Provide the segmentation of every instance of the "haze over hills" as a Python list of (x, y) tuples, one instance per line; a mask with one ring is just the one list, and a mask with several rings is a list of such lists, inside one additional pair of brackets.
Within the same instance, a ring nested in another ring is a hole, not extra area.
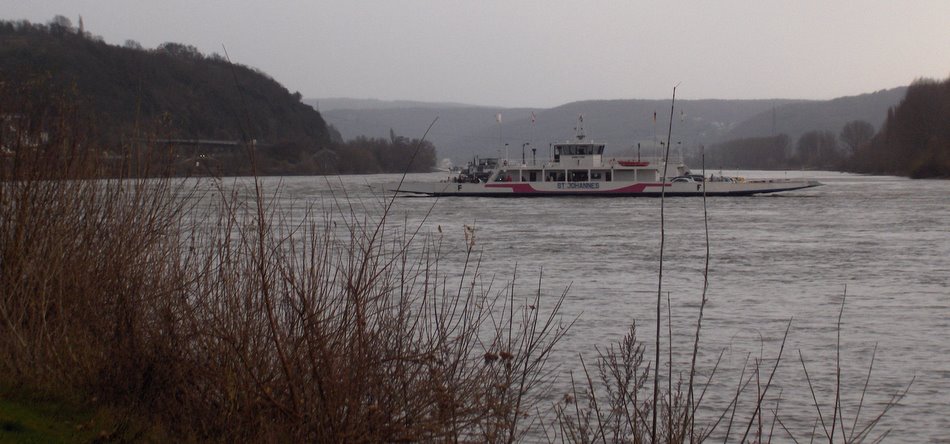
[(842, 97), (826, 101), (810, 101), (784, 104), (775, 108), (774, 114), (770, 111), (763, 112), (739, 124), (724, 136), (724, 140), (752, 137), (760, 137), (775, 134), (787, 134), (794, 140), (806, 132), (818, 130), (838, 133), (847, 122), (861, 120), (871, 123), (876, 129), (880, 128), (886, 117), (889, 108), (898, 104), (905, 95), (908, 87), (899, 87), (856, 96)]
[[(450, 108), (426, 107), (375, 109), (338, 109), (322, 112), (323, 116), (347, 139), (363, 135), (371, 137), (387, 137), (391, 128), (398, 134), (420, 137), (432, 119), (439, 118), (427, 137), (436, 145), (440, 158), (450, 158), (456, 163), (464, 162), (474, 156), (498, 156), (507, 143), (510, 157), (520, 156), (521, 144), (528, 143), (537, 150), (537, 156), (545, 156), (550, 143), (574, 137), (579, 115), (583, 115), (586, 134), (592, 139), (608, 143), (613, 154), (626, 150), (634, 151), (638, 142), (645, 149), (654, 146), (654, 133), (663, 140), (669, 120), (670, 100), (599, 100), (575, 102), (549, 109), (521, 108), (454, 107)], [(684, 113), (675, 117), (683, 120), (683, 125), (675, 125), (674, 139), (687, 145), (715, 139), (743, 121), (771, 108), (776, 101), (746, 100), (742, 101), (697, 100), (677, 102)], [(502, 117), (501, 125), (497, 121), (498, 112)], [(791, 101), (777, 101), (783, 104)]]
[[(463, 163), (475, 156), (504, 156), (505, 144), (510, 158), (518, 158), (523, 143), (537, 149), (537, 157), (545, 156), (550, 143), (572, 138), (579, 115), (584, 115), (584, 126), (588, 137), (608, 144), (608, 153), (616, 155), (635, 153), (639, 142), (643, 156), (651, 154), (656, 140), (664, 141), (669, 123), (670, 100), (600, 100), (573, 102), (549, 109), (529, 108), (498, 108), (453, 104), (329, 99), (309, 99), (306, 103), (319, 103), (323, 117), (347, 139), (363, 135), (371, 137), (387, 137), (391, 128), (398, 134), (419, 138), (434, 118), (439, 118), (427, 137), (437, 148), (439, 158), (450, 158), (455, 164)], [(672, 140), (685, 151), (737, 138), (767, 136), (784, 133), (795, 139), (807, 131), (826, 130), (837, 133), (846, 122), (864, 119), (879, 129), (886, 116), (887, 109), (897, 104), (905, 94), (906, 86), (857, 96), (843, 97), (825, 101), (773, 99), (761, 100), (677, 100)], [(500, 125), (495, 118), (499, 112), (503, 117)], [(339, 108), (322, 108), (329, 102)]]

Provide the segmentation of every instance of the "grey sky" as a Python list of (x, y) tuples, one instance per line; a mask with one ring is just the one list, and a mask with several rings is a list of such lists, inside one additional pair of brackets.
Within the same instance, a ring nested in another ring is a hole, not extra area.
[(226, 1), (0, 0), (0, 17), (6, 20), (24, 19), (45, 23), (58, 13), (77, 23), (81, 13), (86, 29), (117, 45), (131, 38), (149, 49), (168, 41), (191, 44), (206, 53), (220, 52), (224, 43), (233, 61), (256, 67), (307, 98), (338, 97), (448, 101), (488, 105), (547, 107), (582, 99), (668, 98), (672, 85), (683, 82), (677, 96), (685, 98), (799, 98), (824, 99), (905, 85), (918, 77), (950, 77), (950, 0), (788, 1), (600, 1), (430, 0)]

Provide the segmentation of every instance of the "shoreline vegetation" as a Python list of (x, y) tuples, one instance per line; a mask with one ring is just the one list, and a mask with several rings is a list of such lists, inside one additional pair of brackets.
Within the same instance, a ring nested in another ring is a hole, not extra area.
[[(482, 281), (476, 228), (465, 227), (465, 258), (457, 275), (440, 266), (446, 234), (400, 224), (389, 214), (394, 195), (359, 203), (339, 195), (331, 208), (282, 209), (257, 180), (231, 187), (214, 178), (190, 181), (173, 177), (174, 155), (162, 146), (124, 146), (128, 154), (106, 171), (92, 118), (73, 96), (36, 83), (22, 86), (0, 85), (0, 105), (20, 116), (17, 132), (0, 132), (0, 142), (11, 150), (0, 158), (0, 370), (3, 399), (53, 399), (94, 411), (114, 411), (100, 435), (103, 440), (258, 441), (375, 442), (412, 441), (518, 442), (527, 439), (554, 442), (698, 442), (722, 438), (763, 442), (773, 436), (807, 439), (819, 436), (834, 442), (872, 442), (890, 433), (874, 429), (883, 415), (900, 401), (907, 389), (865, 406), (865, 393), (840, 393), (840, 361), (833, 382), (809, 386), (815, 405), (781, 407), (769, 388), (784, 358), (784, 341), (773, 357), (748, 358), (726, 408), (709, 410), (703, 396), (717, 377), (718, 362), (693, 363), (652, 362), (633, 322), (627, 335), (603, 350), (591, 367), (581, 359), (582, 372), (564, 388), (560, 362), (551, 362), (552, 353), (574, 322), (558, 314), (567, 291), (545, 289), (542, 272), (526, 286), (518, 268), (505, 283)], [(1, 433), (16, 440), (33, 422), (4, 417)], [(241, 147), (253, 172), (254, 144)], [(699, 324), (689, 346), (701, 347)], [(810, 363), (798, 352), (806, 379)]]

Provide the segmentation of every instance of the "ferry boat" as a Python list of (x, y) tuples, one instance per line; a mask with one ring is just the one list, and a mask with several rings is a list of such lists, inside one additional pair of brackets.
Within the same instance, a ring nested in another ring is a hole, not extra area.
[(700, 196), (704, 193), (709, 196), (741, 196), (797, 190), (821, 185), (818, 181), (803, 179), (752, 179), (711, 175), (707, 177), (692, 173), (682, 162), (667, 172), (664, 178), (665, 163), (662, 158), (615, 158), (604, 156), (606, 144), (590, 141), (586, 137), (581, 123), (577, 128), (576, 140), (552, 145), (553, 158), (545, 161), (524, 160), (517, 164), (507, 159), (477, 159), (456, 176), (439, 182), (409, 182), (386, 184), (385, 190), (409, 195), (448, 196), (519, 197), (570, 196), (657, 197), (664, 193), (668, 196)]

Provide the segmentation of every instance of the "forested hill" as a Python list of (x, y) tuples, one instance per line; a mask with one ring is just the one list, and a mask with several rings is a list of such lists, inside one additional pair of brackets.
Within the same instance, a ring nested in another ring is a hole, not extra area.
[(950, 78), (941, 81), (931, 80), (919, 80), (910, 85), (903, 100), (896, 106), (889, 110), (882, 128), (869, 142), (859, 147), (846, 165), (848, 169), (864, 173), (905, 175), (918, 178), (939, 177), (950, 178)]
[[(230, 63), (218, 54), (204, 55), (192, 46), (175, 43), (165, 43), (154, 49), (144, 49), (134, 41), (127, 41), (124, 46), (113, 46), (71, 25), (68, 20), (58, 17), (47, 25), (24, 22), (0, 22), (0, 80), (8, 85), (26, 82), (40, 82), (52, 89), (75, 90), (83, 109), (96, 115), (96, 130), (107, 149), (143, 136), (143, 132), (160, 125), (162, 134), (153, 134), (168, 139), (209, 139), (236, 142), (244, 138), (257, 140), (263, 171), (273, 173), (305, 173), (327, 170), (315, 164), (315, 157), (328, 152), (335, 156), (330, 131), (320, 114), (308, 105), (301, 103), (300, 93), (292, 93), (264, 73), (249, 67)], [(230, 168), (223, 173), (241, 173)]]

